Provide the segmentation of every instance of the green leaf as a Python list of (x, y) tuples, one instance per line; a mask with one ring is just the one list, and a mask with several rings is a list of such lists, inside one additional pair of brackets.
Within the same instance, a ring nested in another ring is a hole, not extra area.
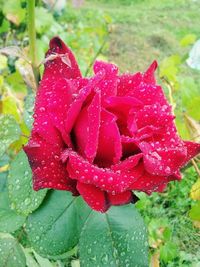
[(2, 192), (6, 190), (6, 186), (7, 176), (8, 172), (4, 172), (0, 173), (0, 192)]
[(200, 201), (197, 201), (191, 209), (189, 215), (192, 220), (200, 221)]
[(48, 12), (47, 9), (46, 9), (42, 7), (36, 7), (35, 9), (36, 15), (37, 13), (36, 20), (36, 29), (37, 33), (41, 34), (42, 33), (48, 30), (52, 25), (55, 21), (51, 13)]
[(25, 267), (26, 265), (26, 261), (25, 256), (21, 247), (17, 240), (12, 237), (11, 235), (5, 234), (0, 234), (0, 266), (3, 267)]
[(8, 173), (7, 168), (9, 165), (10, 158), (9, 158), (7, 154), (4, 154), (2, 158), (1, 156), (0, 163), (0, 170), (1, 168), (0, 175), (0, 192), (2, 192), (6, 191), (7, 187), (7, 177)]
[(34, 251), (34, 255), (37, 261), (41, 267), (45, 266), (46, 267), (54, 267), (53, 264), (54, 263), (52, 263), (47, 259), (42, 257), (35, 252)]
[(196, 41), (196, 37), (197, 38), (195, 34), (188, 34), (182, 38), (180, 42), (180, 45), (184, 47), (185, 47), (192, 44)]
[(148, 256), (147, 249), (148, 245), (147, 238), (147, 232), (142, 218), (133, 205), (125, 205), (127, 206), (112, 207), (107, 213), (103, 214), (95, 212), (91, 213), (83, 228), (79, 244), (80, 248), (80, 256), (81, 266), (90, 267), (96, 266), (107, 267), (129, 266), (148, 267)]
[(32, 172), (30, 167), (28, 161), (26, 154), (25, 154), (22, 149), (17, 155), (13, 161), (11, 162), (10, 169), (8, 177), (8, 184), (9, 196), (11, 203), (12, 207), (15, 208), (16, 211), (21, 214), (27, 215), (39, 207), (45, 196), (47, 190), (44, 189), (39, 191), (34, 191), (32, 188)]
[(0, 54), (0, 69), (1, 71), (6, 68), (7, 68), (7, 57), (5, 56)]
[(21, 0), (14, 0), (16, 1), (10, 0), (6, 0), (8, 1), (4, 1), (3, 9), (2, 10), (7, 19), (18, 26), (24, 19), (25, 17), (26, 12), (24, 8), (23, 10), (21, 7)]
[(32, 250), (29, 248), (25, 248), (24, 251), (24, 253), (26, 257), (26, 263), (27, 267), (40, 267), (38, 263), (36, 261), (33, 254), (32, 255)]
[(0, 34), (4, 33), (9, 32), (10, 28), (10, 23), (5, 19), (4, 18), (0, 28)]
[(7, 192), (1, 192), (0, 195), (0, 232), (13, 232), (18, 229), (24, 224), (26, 217), (24, 216), (18, 215), (15, 211), (11, 210), (8, 196)]
[(0, 115), (0, 126), (1, 124), (0, 131), (0, 157), (1, 157), (11, 144), (15, 141), (19, 139), (20, 135), (20, 128), (12, 116), (8, 115)]
[(35, 99), (35, 94), (31, 91), (29, 91), (25, 99), (25, 107), (23, 116), (24, 118), (25, 123), (30, 130), (32, 129), (33, 119), (33, 111)]
[(26, 230), (30, 241), (35, 251), (41, 255), (49, 258), (63, 254), (70, 250), (77, 245), (82, 225), (87, 217), (90, 210), (83, 202), (81, 199), (72, 197), (70, 192), (51, 190), (48, 194), (40, 208), (30, 215), (26, 226)]
[(165, 263), (169, 263), (169, 261), (171, 261), (177, 257), (178, 252), (177, 245), (171, 242), (168, 242), (162, 246), (160, 250), (160, 255), (161, 261), (162, 259)]

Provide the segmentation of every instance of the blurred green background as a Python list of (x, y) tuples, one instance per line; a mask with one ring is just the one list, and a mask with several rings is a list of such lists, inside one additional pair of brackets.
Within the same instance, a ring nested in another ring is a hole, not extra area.
[[(159, 67), (156, 75), (175, 111), (177, 127), (182, 138), (200, 141), (200, 70), (190, 68), (186, 63), (190, 51), (193, 45), (200, 37), (200, 0), (100, 0), (82, 0), (70, 1), (38, 0), (36, 10), (37, 54), (38, 65), (43, 60), (49, 41), (53, 36), (58, 35), (73, 49), (84, 75), (90, 75), (92, 71), (92, 64), (96, 58), (114, 62), (119, 66), (120, 72), (131, 72), (144, 71), (155, 58), (159, 62)], [(179, 182), (172, 182), (163, 194), (153, 193), (151, 197), (139, 192), (140, 201), (136, 204), (148, 225), (151, 267), (200, 267), (200, 203), (199, 160), (195, 159), (183, 172), (183, 180)], [(7, 176), (11, 160), (27, 140), (31, 128), (35, 86), (29, 63), (29, 42), (27, 33), (26, 10), (26, 1), (20, 0), (0, 0), (1, 9), (0, 16), (0, 113), (9, 118), (10, 128), (10, 139), (0, 150), (0, 192), (7, 186)], [(33, 258), (39, 266), (78, 266), (77, 255), (71, 255), (66, 259), (58, 261), (49, 261), (42, 264), (29, 250), (28, 255)], [(1, 119), (1, 129), (0, 133), (3, 141), (5, 132), (3, 126), (3, 119)], [(26, 247), (26, 236), (24, 234), (24, 243)], [(21, 134), (17, 131), (17, 127), (20, 127)], [(42, 73), (42, 66), (39, 71)], [(14, 230), (14, 235), (18, 234)]]

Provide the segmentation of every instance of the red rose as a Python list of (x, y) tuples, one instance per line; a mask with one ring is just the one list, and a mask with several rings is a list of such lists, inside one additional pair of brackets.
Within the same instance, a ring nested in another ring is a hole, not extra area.
[(115, 65), (100, 61), (96, 61), (94, 65), (94, 76), (90, 78), (83, 78), (71, 50), (56, 36), (50, 42), (50, 48), (46, 56), (45, 71), (36, 98), (33, 128), (29, 142), (24, 148), (32, 168), (34, 189), (51, 188), (70, 191), (75, 195), (81, 195), (90, 207), (98, 211), (104, 212), (112, 205), (120, 205), (132, 202), (134, 197), (132, 190), (144, 191), (149, 194), (154, 191), (162, 192), (169, 181), (180, 179), (180, 170), (189, 160), (200, 152), (200, 144), (181, 140), (177, 133), (171, 108), (166, 99), (160, 86), (156, 85), (154, 72), (158, 65), (154, 61), (145, 73), (128, 74), (118, 75), (118, 70)]

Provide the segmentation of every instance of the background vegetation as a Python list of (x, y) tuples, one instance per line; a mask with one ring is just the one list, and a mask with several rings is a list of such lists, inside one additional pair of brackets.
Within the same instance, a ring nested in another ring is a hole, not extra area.
[[(144, 71), (153, 60), (157, 59), (159, 63), (157, 77), (175, 110), (177, 124), (180, 135), (184, 138), (200, 141), (200, 111), (200, 71), (192, 69), (185, 63), (190, 49), (196, 40), (200, 38), (199, 16), (200, 4), (199, 0), (162, 0), (103, 0), (97, 1), (87, 0), (79, 6), (82, 1), (66, 1), (69, 3), (60, 6), (49, 0), (42, 1), (38, 0), (36, 10), (37, 53), (38, 65), (43, 59), (48, 46), (49, 39), (58, 34), (74, 51), (84, 74), (90, 75), (92, 64), (96, 57), (114, 62), (119, 66), (121, 72), (129, 71), (131, 72)], [(32, 111), (34, 102), (35, 86), (32, 72), (28, 63), (29, 49), (29, 41), (27, 36), (26, 7), (26, 1), (20, 0), (0, 0), (0, 45), (1, 49), (0, 60), (0, 128), (0, 232), (10, 233), (17, 239), (8, 238), (10, 242), (19, 242), (23, 244), (28, 267), (79, 266), (77, 250), (73, 250), (62, 259), (51, 260), (40, 257), (32, 248), (23, 229), (23, 225), (26, 216), (38, 207), (45, 195), (45, 190), (36, 195), (32, 191), (30, 182), (31, 176), (23, 168), (17, 170), (24, 155), (15, 156), (23, 144), (27, 142), (32, 122)], [(183, 172), (183, 180), (179, 182), (172, 182), (163, 194), (153, 193), (150, 197), (139, 192), (140, 201), (136, 204), (148, 224), (151, 266), (186, 267), (200, 267), (200, 185), (198, 163), (198, 159), (191, 163)], [(5, 235), (0, 234), (0, 256), (4, 246), (2, 241)], [(19, 171), (19, 182), (12, 174)], [(25, 193), (24, 181), (28, 181)], [(5, 212), (8, 217), (5, 221)]]

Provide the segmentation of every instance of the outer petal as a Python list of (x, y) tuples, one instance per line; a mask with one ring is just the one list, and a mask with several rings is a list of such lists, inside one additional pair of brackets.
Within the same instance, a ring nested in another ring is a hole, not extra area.
[(99, 133), (100, 121), (101, 105), (101, 97), (100, 93), (96, 93), (91, 102), (88, 106), (84, 107), (80, 113), (74, 127), (74, 132), (76, 145), (78, 150), (81, 155), (86, 157), (89, 161), (93, 161), (97, 152), (98, 141)]
[(99, 143), (96, 156), (95, 161), (99, 166), (105, 167), (109, 166), (114, 163), (117, 163), (120, 159), (122, 155), (122, 149), (120, 135), (118, 127), (116, 123), (116, 117), (111, 113), (103, 109), (102, 108), (101, 117), (101, 123), (99, 131)]
[(94, 185), (86, 184), (79, 182), (77, 184), (77, 189), (83, 198), (90, 207), (94, 210), (102, 212), (106, 212), (110, 206), (108, 201), (106, 197), (106, 193), (95, 186)]
[(121, 205), (128, 204), (132, 202), (133, 203), (135, 203), (137, 198), (132, 192), (133, 191), (125, 191), (127, 192), (122, 192), (124, 193), (114, 195), (110, 193), (107, 194), (108, 196), (109, 203), (112, 205)]
[[(75, 59), (70, 49), (57, 37), (54, 37), (50, 42), (50, 48), (47, 54), (45, 68), (42, 80), (40, 84), (36, 98), (34, 117), (35, 118), (34, 123), (33, 132), (40, 134), (43, 138), (47, 140), (51, 143), (59, 142), (59, 138), (56, 134), (54, 130), (55, 126), (59, 129), (62, 134), (62, 136), (65, 140), (68, 144), (68, 142), (64, 127), (64, 119), (66, 116), (66, 112), (72, 100), (72, 89), (65, 79), (68, 78), (80, 78), (81, 74)], [(64, 63), (64, 59), (60, 57), (65, 55), (67, 56), (70, 62), (70, 66)]]
[(184, 163), (182, 164), (184, 165), (190, 160), (194, 157), (198, 155), (200, 152), (200, 145), (199, 143), (195, 143), (190, 141), (184, 141), (184, 143), (187, 149), (187, 157)]
[(152, 84), (156, 84), (156, 82), (155, 78), (154, 73), (157, 68), (158, 64), (157, 65), (157, 61), (153, 61), (153, 63), (152, 63), (144, 74), (143, 76), (143, 80), (145, 83)]
[(167, 175), (167, 176), (171, 175), (180, 169), (180, 168), (185, 161), (187, 156), (187, 151), (186, 147), (181, 144), (180, 144), (175, 147), (160, 147), (160, 148), (156, 150), (152, 148), (153, 147), (148, 144), (149, 143), (143, 142), (139, 145), (143, 153), (144, 157), (143, 157), (146, 170), (150, 173), (156, 175)]
[(105, 73), (105, 77), (101, 82), (99, 85), (99, 90), (101, 90), (102, 94), (102, 98), (109, 96), (115, 96), (117, 93), (117, 76), (118, 68), (113, 64), (108, 63), (101, 61), (96, 61), (94, 65), (94, 72), (97, 73), (100, 71), (104, 71)]
[[(65, 129), (64, 124), (68, 110), (72, 100), (72, 90), (70, 84), (67, 80), (63, 79), (62, 79), (57, 82), (58, 83), (52, 84), (52, 89), (51, 93), (45, 94), (46, 100), (48, 102), (47, 105), (45, 112), (47, 113), (47, 116), (49, 114), (52, 124), (53, 125), (59, 130), (62, 135), (62, 137), (67, 145), (70, 146), (71, 141), (70, 138)], [(44, 134), (49, 134), (47, 130)], [(40, 127), (40, 121), (39, 123), (38, 121), (39, 125)], [(44, 112), (43, 115), (44, 117)]]
[[(70, 78), (74, 79), (82, 76), (81, 75), (78, 65), (74, 56), (70, 49), (69, 49), (59, 37), (55, 37), (51, 40), (49, 45), (50, 47), (46, 55), (47, 59), (47, 62), (45, 66), (44, 77), (46, 79), (50, 79), (51, 81), (60, 79), (61, 78), (71, 79)], [(52, 55), (56, 57), (53, 59)], [(69, 62), (68, 64), (65, 62)]]
[(152, 175), (145, 170), (146, 168), (145, 169), (142, 162), (137, 168), (141, 173), (141, 175), (138, 179), (134, 181), (130, 187), (132, 190), (136, 190), (145, 192), (149, 194), (150, 194), (155, 191), (157, 191), (164, 190), (164, 189), (166, 185), (170, 180), (167, 176)]
[(62, 149), (56, 145), (49, 145), (45, 140), (38, 136), (34, 136), (33, 140), (30, 140), (28, 144), (24, 147), (24, 151), (25, 151), (28, 157), (30, 165), (32, 169), (33, 175), (33, 184), (34, 190), (38, 190), (44, 188), (50, 188), (62, 190), (67, 190), (71, 191), (75, 195), (77, 195), (76, 182), (68, 178), (68, 176), (65, 165), (61, 162), (60, 157)]

